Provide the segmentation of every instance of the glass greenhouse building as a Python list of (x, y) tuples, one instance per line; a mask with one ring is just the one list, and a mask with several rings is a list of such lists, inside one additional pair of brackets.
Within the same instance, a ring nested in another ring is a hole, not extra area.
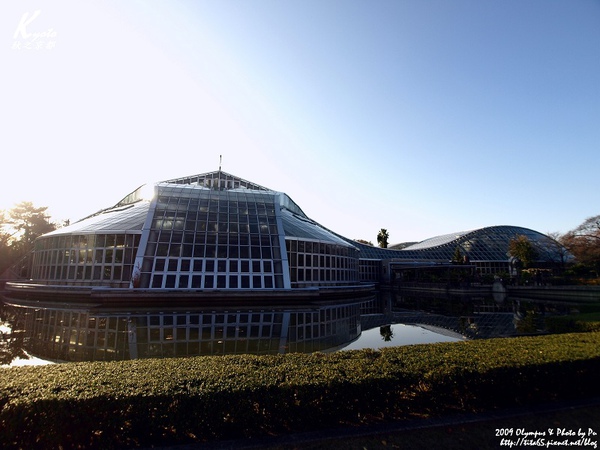
[(150, 188), (142, 186), (111, 207), (73, 224), (40, 237), (36, 242), (32, 267), (32, 280), (40, 284), (153, 289), (230, 289), (263, 290), (305, 288), (320, 286), (350, 286), (358, 284), (358, 248), (350, 242), (325, 229), (305, 215), (289, 196), (220, 171), (159, 182)]
[(115, 288), (132, 290), (179, 291), (285, 291), (363, 286), (388, 280), (391, 264), (449, 264), (458, 249), (481, 274), (507, 272), (509, 263), (508, 248), (510, 240), (520, 235), (525, 236), (537, 250), (538, 258), (543, 263), (560, 263), (565, 254), (563, 247), (547, 236), (529, 229), (513, 226), (496, 226), (435, 237), (399, 250), (374, 247), (345, 238), (323, 227), (305, 215), (301, 208), (285, 193), (269, 189), (219, 170), (202, 174), (169, 180), (138, 188), (113, 206), (37, 239), (32, 259), (31, 280), (35, 285)]
[(562, 267), (566, 263), (571, 261), (572, 257), (561, 244), (548, 236), (533, 230), (516, 226), (493, 226), (473, 230), (448, 234), (427, 239), (399, 250), (378, 248), (358, 243), (361, 257), (360, 264), (361, 280), (375, 281), (388, 278), (392, 266), (399, 267), (419, 267), (426, 263), (430, 266), (452, 264), (459, 253), (473, 267), (479, 275), (505, 274), (510, 272), (511, 259), (509, 253), (510, 241), (522, 235), (530, 242), (536, 254), (536, 267)]

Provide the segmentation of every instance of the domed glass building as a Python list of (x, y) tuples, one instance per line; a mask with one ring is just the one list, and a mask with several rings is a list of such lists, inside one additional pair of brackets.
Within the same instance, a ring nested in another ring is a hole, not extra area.
[(40, 237), (36, 242), (32, 267), (32, 281), (47, 285), (102, 286), (118, 288), (166, 289), (234, 289), (257, 290), (288, 289), (321, 286), (350, 286), (358, 284), (358, 247), (327, 230), (306, 216), (289, 196), (220, 171), (163, 181), (138, 188), (113, 206), (66, 227)]
[(435, 265), (446, 265), (456, 263), (455, 259), (458, 253), (480, 275), (501, 274), (510, 273), (512, 260), (509, 254), (510, 241), (522, 236), (531, 244), (536, 255), (535, 266), (541, 268), (563, 267), (567, 263), (572, 262), (573, 258), (562, 245), (550, 237), (533, 230), (516, 226), (492, 226), (469, 231), (457, 232), (430, 238), (399, 250), (393, 249), (382, 249), (358, 243), (361, 257), (361, 279), (374, 281), (390, 273), (390, 264), (397, 267), (410, 266), (417, 268), (424, 264)]
[(410, 258), (444, 262), (452, 260), (458, 250), (471, 264), (475, 264), (480, 273), (495, 273), (506, 269), (510, 258), (508, 251), (511, 240), (523, 235), (532, 246), (536, 254), (537, 265), (546, 265), (554, 263), (564, 263), (569, 257), (563, 247), (557, 242), (548, 236), (530, 229), (514, 226), (493, 226), (469, 231), (449, 234), (432, 238), (410, 246), (402, 250), (403, 255)]

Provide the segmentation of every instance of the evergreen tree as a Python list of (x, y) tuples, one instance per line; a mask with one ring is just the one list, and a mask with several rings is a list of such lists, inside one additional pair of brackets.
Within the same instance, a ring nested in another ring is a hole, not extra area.
[(44, 234), (56, 229), (55, 224), (51, 223), (47, 211), (47, 207), (36, 207), (30, 202), (21, 202), (8, 211), (0, 211), (0, 273), (7, 269), (29, 253), (33, 248), (33, 244), (36, 238)]
[(457, 264), (461, 264), (464, 262), (464, 258), (461, 251), (459, 246), (457, 246), (452, 257), (452, 262)]
[(524, 267), (527, 268), (533, 263), (538, 256), (538, 252), (531, 242), (526, 236), (522, 235), (518, 235), (509, 241), (509, 255), (520, 260)]
[(377, 236), (377, 240), (379, 247), (383, 248), (387, 248), (388, 244), (389, 234), (387, 230), (382, 228), (379, 232)]

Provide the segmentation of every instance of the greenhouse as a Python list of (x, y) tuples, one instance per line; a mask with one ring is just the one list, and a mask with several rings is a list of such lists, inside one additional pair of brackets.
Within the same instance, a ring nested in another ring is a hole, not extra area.
[(32, 279), (37, 283), (59, 285), (157, 289), (245, 289), (260, 290), (349, 285), (358, 284), (358, 250), (356, 246), (322, 227), (311, 219), (284, 193), (271, 190), (221, 171), (158, 182), (153, 186), (141, 186), (112, 207), (94, 214), (78, 222), (40, 237), (36, 242), (32, 267)]
[(311, 220), (288, 195), (218, 170), (141, 186), (110, 207), (63, 228), (58, 229), (37, 239), (32, 259), (30, 280), (37, 285), (94, 287), (154, 290), (177, 290), (262, 291), (350, 287), (389, 281), (393, 265), (446, 264), (457, 262), (457, 255), (472, 265), (480, 275), (506, 272), (510, 269), (509, 242), (522, 235), (534, 246), (538, 265), (557, 265), (567, 262), (568, 255), (560, 244), (544, 234), (519, 226), (494, 226), (434, 237), (399, 250), (374, 247), (345, 238)]
[[(434, 265), (443, 265), (465, 263), (473, 266), (479, 275), (500, 274), (509, 273), (516, 260), (509, 255), (509, 247), (512, 240), (523, 237), (530, 243), (534, 251), (536, 267), (563, 267), (567, 263), (572, 261), (572, 257), (561, 244), (548, 236), (533, 230), (516, 226), (492, 226), (469, 231), (459, 232), (433, 237), (399, 250), (391, 249), (382, 249), (357, 243), (361, 252), (361, 278), (374, 280), (384, 278), (390, 273), (390, 264), (397, 267), (410, 266), (417, 268), (426, 264), (430, 267)], [(381, 273), (377, 272), (377, 268), (382, 269)]]

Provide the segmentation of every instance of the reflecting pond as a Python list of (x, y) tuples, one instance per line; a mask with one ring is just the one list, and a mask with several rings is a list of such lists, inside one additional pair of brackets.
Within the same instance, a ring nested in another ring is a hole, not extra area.
[(119, 308), (109, 309), (53, 303), (3, 304), (0, 313), (0, 364), (7, 365), (35, 364), (50, 361), (62, 362), (204, 355), (261, 354), (347, 350), (475, 339), (539, 332), (544, 315), (568, 313), (573, 305), (486, 296), (412, 296), (384, 293), (371, 298), (305, 306), (257, 308), (228, 306), (195, 309), (166, 307), (143, 310)]

